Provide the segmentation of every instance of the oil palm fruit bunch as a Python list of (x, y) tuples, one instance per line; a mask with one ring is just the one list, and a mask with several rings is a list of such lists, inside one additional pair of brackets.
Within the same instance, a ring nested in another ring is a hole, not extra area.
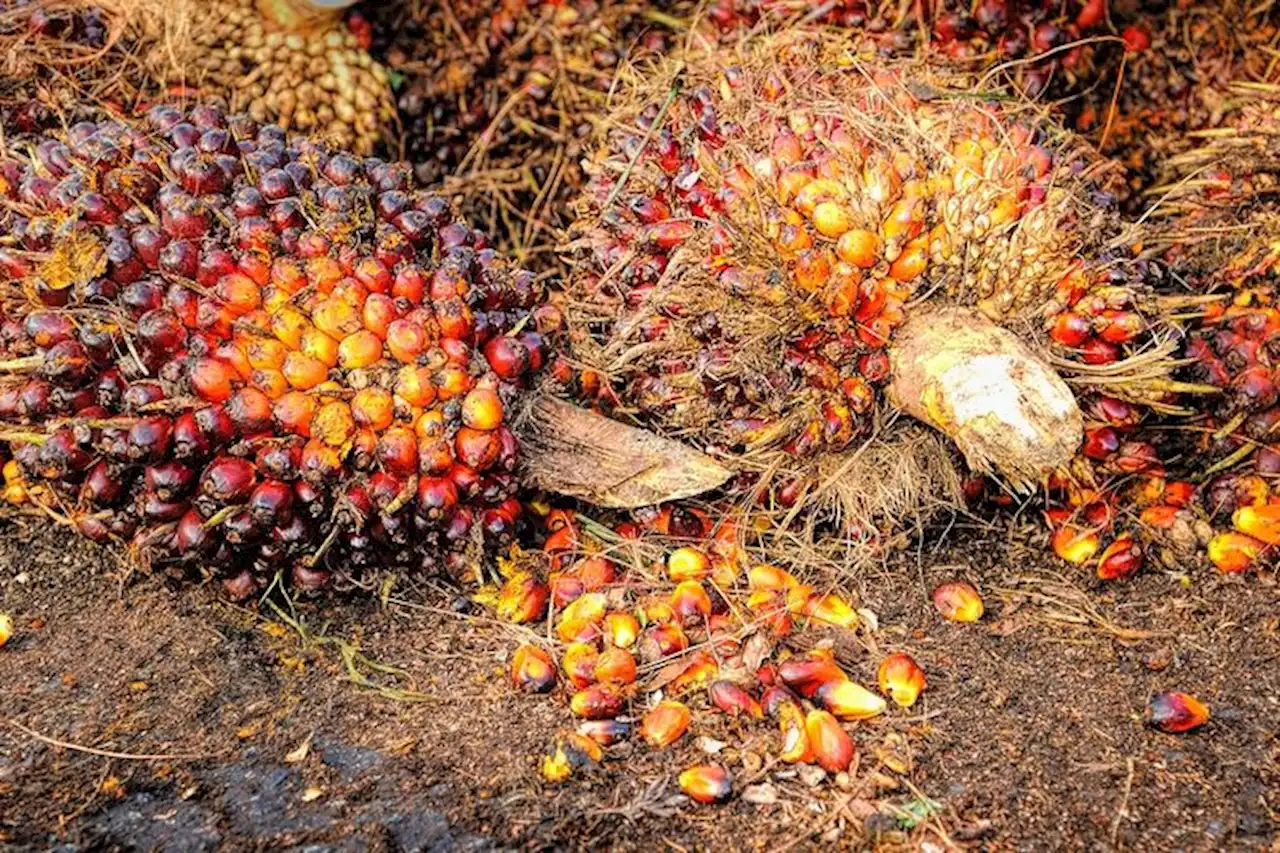
[(325, 585), (332, 565), (353, 576), (370, 564), (457, 568), (511, 534), (521, 507), (513, 498), (517, 444), (506, 415), (518, 388), (544, 357), (538, 285), (487, 247), (483, 236), (454, 220), (445, 201), (416, 189), (407, 166), (353, 156), (209, 106), (180, 110), (160, 105), (140, 121), (85, 122), (0, 156), (0, 271), (3, 311), (0, 327), (0, 433), (11, 456), (5, 465), (6, 495), (97, 539), (127, 541), (142, 560), (210, 568), (240, 595), (282, 570), (302, 589)]
[[(706, 735), (729, 747), (720, 758), (731, 757), (744, 741), (764, 741), (786, 763), (815, 765), (834, 775), (849, 770), (854, 754), (853, 724), (888, 712), (887, 696), (904, 709), (914, 704), (926, 686), (924, 672), (908, 654), (899, 652), (879, 662), (850, 660), (877, 677), (882, 695), (852, 679), (834, 648), (855, 649), (854, 632), (871, 630), (849, 600), (778, 566), (761, 562), (731, 507), (678, 503), (632, 512), (607, 523), (560, 507), (534, 505), (545, 526), (541, 547), (501, 561), (505, 584), (478, 593), (504, 620), (530, 627), (547, 640), (521, 646), (510, 659), (513, 685), (524, 693), (559, 694), (578, 723), (572, 732), (559, 732), (539, 766), (544, 780), (559, 783), (607, 758), (624, 741), (652, 751), (677, 750)], [(596, 743), (595, 750), (574, 738)]]
[(1114, 400), (1139, 412), (1176, 409), (1181, 386), (1171, 378), (1177, 328), (1165, 322), (1158, 269), (1136, 256), (1134, 241), (1110, 211), (1115, 172), (1051, 123), (965, 87), (973, 82), (917, 64), (864, 67), (835, 35), (799, 32), (766, 37), (642, 69), (622, 83), (581, 202), (568, 251), (573, 272), (567, 304), (570, 358), (555, 361), (546, 375), (548, 386), (718, 454), (743, 475), (735, 484), (757, 501), (796, 518), (828, 497), (871, 434), (882, 434), (896, 411), (911, 414), (953, 439), (975, 470), (997, 472), (1009, 485), (1028, 488), (1077, 457), (1087, 413)]
[(223, 97), (232, 109), (245, 111), (257, 122), (275, 122), (285, 129), (323, 137), (334, 146), (363, 154), (373, 153), (396, 115), (387, 71), (369, 55), (356, 34), (343, 24), (341, 9), (331, 4), (313, 4), (307, 0), (215, 0), (196, 5), (189, 24), (190, 54), (183, 67), (170, 70)]

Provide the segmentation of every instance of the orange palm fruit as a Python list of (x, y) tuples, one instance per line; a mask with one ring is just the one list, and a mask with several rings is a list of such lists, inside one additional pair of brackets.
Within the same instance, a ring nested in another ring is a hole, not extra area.
[(926, 685), (925, 672), (909, 654), (898, 652), (889, 655), (883, 659), (878, 669), (877, 679), (880, 690), (891, 698), (899, 707), (908, 708), (914, 704)]
[(706, 764), (688, 768), (679, 774), (678, 781), (681, 790), (694, 801), (706, 804), (721, 803), (728, 799), (732, 792), (732, 777), (725, 768), (717, 764)]
[(1280, 545), (1280, 504), (1242, 506), (1234, 512), (1232, 518), (1233, 526), (1240, 532), (1271, 546)]
[(882, 714), (886, 708), (885, 699), (852, 681), (844, 679), (834, 679), (820, 685), (813, 693), (813, 698), (831, 713), (843, 720), (855, 720), (868, 719)]
[(707, 556), (700, 550), (690, 547), (676, 548), (668, 557), (667, 564), (669, 578), (676, 583), (691, 580), (701, 580), (709, 575), (711, 567)]
[(668, 691), (674, 695), (680, 695), (690, 690), (707, 684), (716, 679), (719, 674), (719, 666), (713, 657), (705, 652), (697, 652), (691, 658), (690, 662), (680, 674), (668, 686)]
[(1082, 529), (1070, 524), (1055, 529), (1052, 535), (1052, 546), (1057, 555), (1068, 562), (1078, 565), (1085, 563), (1093, 557), (1100, 545), (1098, 534), (1093, 529)]
[(1263, 543), (1245, 534), (1233, 531), (1217, 534), (1208, 544), (1207, 551), (1209, 559), (1218, 570), (1226, 574), (1237, 574), (1245, 572), (1257, 559), (1265, 547)]
[(496, 611), (499, 618), (517, 624), (525, 624), (542, 618), (545, 613), (550, 594), (546, 585), (529, 575), (523, 574), (510, 578), (499, 592)]
[(637, 672), (636, 664), (634, 658), (629, 651), (621, 648), (611, 647), (600, 653), (595, 665), (594, 676), (596, 681), (625, 685), (630, 684), (635, 681)]
[(539, 767), (539, 774), (548, 782), (555, 784), (563, 782), (572, 777), (574, 771), (598, 762), (604, 757), (600, 745), (591, 739), (575, 732), (567, 732), (557, 737), (550, 752), (542, 758)]
[(1146, 717), (1148, 724), (1162, 731), (1170, 733), (1179, 733), (1186, 732), (1204, 725), (1210, 718), (1210, 709), (1194, 697), (1185, 693), (1173, 691), (1158, 694), (1151, 698), (1147, 708)]
[(763, 718), (764, 713), (759, 703), (741, 686), (733, 682), (725, 680), (717, 680), (709, 686), (709, 696), (712, 704), (722, 711), (734, 717), (745, 716), (757, 719)]
[(625, 707), (625, 698), (619, 687), (609, 684), (595, 684), (577, 692), (570, 698), (570, 710), (578, 717), (589, 720), (597, 720), (613, 718), (619, 715)]
[(965, 623), (977, 622), (982, 617), (984, 610), (982, 599), (977, 590), (970, 584), (964, 581), (955, 581), (942, 584), (935, 589), (932, 595), (934, 606), (942, 616), (949, 621)]
[(670, 598), (670, 605), (677, 618), (686, 622), (693, 620), (700, 622), (711, 614), (711, 599), (701, 584), (696, 581), (690, 580), (679, 583), (672, 592)]
[(796, 585), (796, 580), (790, 574), (775, 566), (764, 564), (752, 566), (748, 573), (748, 582), (752, 590), (760, 590), (779, 591)]
[(566, 648), (561, 659), (561, 668), (575, 689), (582, 690), (599, 680), (595, 676), (595, 672), (599, 654), (593, 644), (582, 642), (572, 642)]
[(854, 756), (854, 747), (851, 738), (832, 714), (822, 710), (809, 711), (805, 719), (805, 730), (810, 747), (819, 766), (830, 773), (844, 772), (848, 769)]
[(542, 649), (532, 645), (521, 645), (514, 654), (512, 661), (512, 679), (515, 687), (525, 692), (536, 693), (544, 693), (550, 691), (556, 684), (556, 670), (550, 655)]
[(640, 627), (638, 621), (632, 614), (623, 612), (615, 612), (607, 615), (604, 621), (604, 632), (605, 640), (612, 646), (620, 648), (631, 648), (636, 642), (640, 632)]
[(585, 631), (601, 622), (607, 612), (607, 599), (603, 593), (586, 593), (574, 600), (562, 611), (556, 629), (557, 635), (563, 642), (570, 642), (578, 638)]
[(639, 731), (644, 740), (656, 748), (665, 748), (680, 738), (687, 730), (691, 722), (692, 714), (689, 708), (681, 702), (666, 699), (647, 712), (642, 719)]

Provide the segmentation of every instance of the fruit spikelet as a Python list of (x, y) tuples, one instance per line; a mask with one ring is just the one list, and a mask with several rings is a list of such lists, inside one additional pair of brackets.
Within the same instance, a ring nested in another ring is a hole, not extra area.
[[(203, 105), (185, 112), (158, 106), (139, 122), (81, 123), (33, 143), (31, 158), (0, 151), (7, 205), (0, 226), (14, 242), (0, 250), (4, 295), (0, 421), (21, 482), (53, 490), (46, 503), (88, 537), (128, 542), (142, 559), (211, 568), (236, 595), (248, 595), (280, 569), (300, 588), (323, 587), (337, 570), (353, 576), (375, 565), (466, 571), (512, 534), (521, 509), (514, 496), (518, 443), (494, 401), (512, 400), (544, 344), (529, 316), (540, 295), (533, 281), (487, 248), (483, 236), (452, 220), (447, 203), (417, 189), (404, 166), (352, 156)], [(70, 244), (97, 245), (106, 263), (67, 285), (39, 276), (36, 263)], [(539, 618), (546, 599), (534, 582), (504, 588), (504, 606), (516, 622)], [(486, 354), (495, 335), (526, 352), (519, 365)]]

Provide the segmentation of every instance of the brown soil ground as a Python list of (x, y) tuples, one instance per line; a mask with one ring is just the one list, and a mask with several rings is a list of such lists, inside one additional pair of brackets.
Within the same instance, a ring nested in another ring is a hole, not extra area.
[[(372, 597), (299, 606), (308, 641), (273, 615), (223, 603), (215, 589), (134, 576), (125, 581), (112, 555), (58, 532), (12, 524), (0, 532), (0, 606), (14, 614), (18, 632), (0, 655), (0, 843), (17, 849), (324, 850), (632, 849), (947, 848), (949, 844), (986, 849), (1280, 850), (1280, 615), (1275, 577), (1222, 580), (1199, 571), (1186, 578), (1149, 570), (1129, 583), (1103, 587), (1038, 558), (1039, 549), (972, 544), (914, 553), (854, 584), (882, 624), (874, 643), (911, 651), (927, 670), (930, 684), (919, 705), (859, 726), (860, 769), (848, 791), (828, 783), (812, 789), (790, 767), (767, 765), (751, 781), (768, 785), (776, 803), (696, 806), (679, 797), (673, 777), (700, 754), (691, 737), (664, 753), (623, 748), (593, 773), (556, 788), (539, 782), (536, 759), (569, 715), (556, 699), (517, 696), (508, 688), (503, 660), (517, 641), (512, 630), (456, 603), (445, 589), (402, 590), (385, 607)], [(1175, 736), (1145, 728), (1140, 717), (1149, 694), (1163, 689), (1187, 689), (1213, 706), (1213, 720), (1197, 733)], [(946, 624), (933, 612), (926, 591), (959, 573), (980, 586), (989, 608), (982, 624)], [(868, 789), (877, 746), (896, 731), (909, 743), (911, 765), (898, 791)], [(744, 748), (727, 763), (742, 776), (746, 752), (768, 759), (775, 749), (771, 725), (727, 733), (717, 719), (694, 726)], [(880, 803), (931, 797), (941, 810), (908, 833)], [(871, 681), (877, 653), (850, 661), (853, 676)], [(349, 639), (366, 656), (344, 664), (344, 645), (321, 637)], [(368, 661), (398, 666), (400, 675), (373, 670)], [(353, 684), (353, 673), (384, 690)]]

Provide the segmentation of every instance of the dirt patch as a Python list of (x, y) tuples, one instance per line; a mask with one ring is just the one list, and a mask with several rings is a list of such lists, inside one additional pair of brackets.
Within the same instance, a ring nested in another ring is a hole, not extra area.
[[(310, 644), (275, 615), (225, 605), (214, 590), (122, 575), (111, 555), (59, 532), (9, 526), (0, 537), (0, 606), (14, 614), (19, 632), (0, 655), (7, 698), (0, 720), (0, 839), (20, 849), (448, 849), (523, 848), (720, 849), (934, 844), (1006, 849), (1275, 849), (1280, 823), (1280, 614), (1274, 577), (1233, 580), (1148, 572), (1125, 584), (1104, 587), (1040, 558), (1041, 547), (991, 546), (993, 535), (935, 552), (917, 551), (858, 581), (862, 602), (879, 616), (878, 648), (848, 660), (851, 676), (870, 682), (881, 652), (906, 648), (924, 665), (930, 684), (920, 704), (855, 729), (864, 776), (895, 732), (909, 745), (911, 766), (899, 797), (939, 809), (909, 833), (905, 816), (875, 811), (876, 791), (807, 785), (804, 775), (779, 765), (758, 775), (777, 802), (695, 806), (678, 796), (674, 774), (701, 756), (692, 738), (664, 753), (624, 746), (595, 773), (556, 788), (537, 779), (537, 758), (569, 715), (556, 701), (512, 694), (503, 662), (517, 641), (510, 630), (441, 589), (400, 590), (386, 608), (371, 598), (299, 605), (296, 614), (310, 636), (344, 639)], [(1140, 717), (1151, 692), (1177, 687), (1211, 704), (1214, 719), (1199, 732), (1175, 737), (1145, 728)], [(944, 624), (927, 600), (933, 584), (958, 574), (978, 585), (989, 615), (978, 626)], [(771, 725), (732, 729), (721, 719), (696, 721), (694, 730), (766, 757), (777, 752)], [(94, 750), (64, 749), (49, 739)]]

